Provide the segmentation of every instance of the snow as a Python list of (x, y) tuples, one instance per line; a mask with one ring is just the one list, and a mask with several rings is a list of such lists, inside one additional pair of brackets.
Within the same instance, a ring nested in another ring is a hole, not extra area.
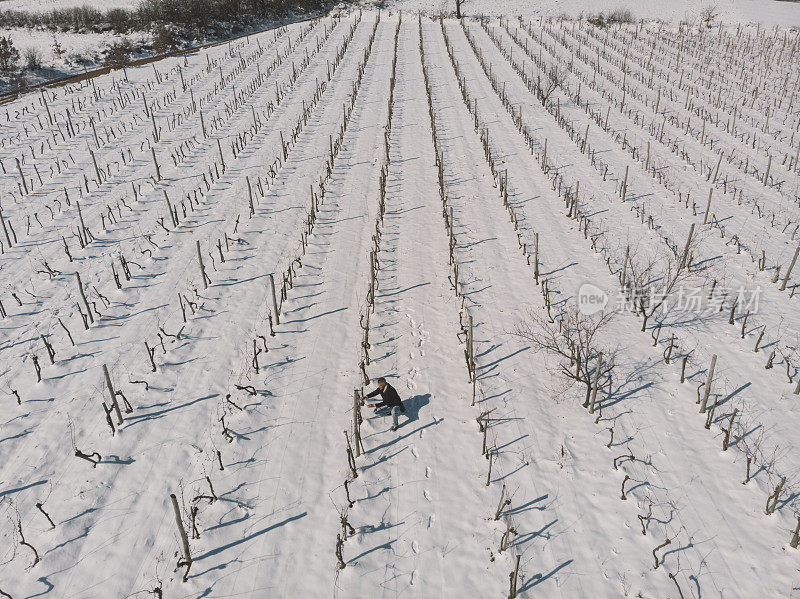
[(102, 2), (93, 2), (90, 0), (79, 1), (73, 0), (35, 0), (35, 2), (15, 0), (5, 0), (2, 5), (2, 10), (21, 10), (35, 12), (46, 12), (52, 10), (86, 6), (103, 10), (120, 9), (131, 9), (131, 3), (118, 0), (105, 0)]
[[(671, 0), (667, 2), (655, 0), (586, 0), (498, 0), (491, 2), (480, 0), (465, 0), (463, 7), (465, 14), (549, 16), (567, 15), (573, 17), (601, 12), (608, 13), (618, 9), (630, 10), (636, 19), (677, 22), (685, 18), (697, 20), (702, 9), (710, 5), (717, 6), (720, 19), (727, 23), (760, 23), (766, 26), (800, 26), (800, 6), (797, 2), (774, 0), (719, 0), (699, 3), (694, 0)], [(1, 7), (5, 10), (18, 10), (39, 12), (83, 6), (89, 6), (104, 10), (119, 8), (130, 9), (130, 3), (113, 0), (96, 1), (88, 0), (4, 0)], [(389, 4), (375, 0), (361, 0), (364, 6), (385, 6), (406, 11), (419, 11), (429, 14), (449, 13), (454, 11), (454, 0), (394, 0)]]
[[(799, 211), (796, 30), (734, 25), (701, 33), (652, 23), (599, 30), (575, 21), (539, 21), (538, 15), (579, 9), (577, 2), (530, 6), (506, 2), (492, 8), (524, 19), (437, 20), (402, 11), (344, 12), (74, 84), (22, 96), (0, 108), (0, 208), (12, 246), (0, 232), (0, 356), (0, 590), (14, 597), (443, 597), (508, 596), (510, 575), (519, 559), (518, 596), (577, 597), (794, 597), (800, 583), (792, 541), (798, 507), (798, 349), (797, 270), (779, 287), (797, 246)], [(582, 407), (585, 390), (563, 377), (562, 362), (519, 331), (574, 306), (585, 283), (608, 293), (610, 321), (596, 341), (615, 371), (593, 414)], [(652, 257), (663, 262), (682, 248), (693, 224), (696, 237), (682, 287), (702, 298), (705, 311), (665, 309), (647, 322), (617, 300), (623, 270), (633, 279)], [(391, 419), (361, 407), (363, 453), (349, 466), (347, 446), (354, 446), (354, 392), (370, 391), (380, 375), (395, 386), (406, 404), (399, 431), (389, 431)], [(796, 6), (737, 1), (721, 8), (726, 21), (792, 24)], [(181, 545), (169, 493), (176, 493), (189, 538), (192, 568), (178, 565)], [(534, 83), (553, 63), (561, 66), (560, 84), (543, 103)], [(717, 355), (708, 425), (698, 406), (712, 355)], [(103, 411), (111, 398), (102, 372), (107, 365), (125, 420)], [(652, 17), (679, 21), (688, 5), (652, 6)], [(760, 289), (758, 307), (738, 302), (728, 322), (737, 289)], [(95, 321), (84, 325), (76, 272), (80, 274)], [(470, 319), (474, 328), (475, 387), (469, 373), (466, 337)], [(580, 182), (576, 218), (563, 197)], [(764, 507), (784, 475), (785, 481), (772, 515)], [(97, 465), (75, 456), (75, 450), (101, 456)], [(416, 12), (423, 5), (401, 0), (394, 7)], [(274, 313), (270, 275), (275, 282), (279, 314)], [(721, 447), (735, 408), (729, 446)], [(92, 235), (82, 248), (82, 221)], [(374, 307), (369, 301), (375, 264)], [(209, 282), (201, 275), (198, 246)]]
[[(30, 49), (38, 50), (43, 68), (32, 71), (27, 69), (24, 74), (29, 84), (83, 72), (84, 68), (93, 69), (104, 65), (104, 52), (108, 47), (125, 39), (129, 40), (134, 46), (152, 41), (151, 33), (132, 33), (121, 35), (110, 33), (95, 33), (49, 32), (26, 28), (1, 28), (0, 36), (9, 37), (20, 54), (19, 66), (24, 68), (26, 51)], [(56, 41), (61, 50), (60, 57), (55, 48)]]
[[(109, 53), (113, 46), (127, 44), (129, 50), (128, 57), (130, 61), (154, 57), (153, 33), (149, 31), (131, 31), (123, 34), (110, 32), (79, 32), (47, 31), (29, 28), (0, 28), (0, 36), (11, 38), (21, 57), (17, 63), (19, 79), (25, 84), (32, 86), (79, 74), (106, 66)], [(244, 36), (241, 30), (233, 32), (228, 28), (221, 26), (216, 30), (195, 32), (195, 38), (182, 37), (184, 44), (195, 48), (205, 44), (220, 43), (227, 36), (231, 38)], [(38, 50), (41, 67), (32, 69), (27, 66), (26, 52), (29, 48)], [(248, 27), (259, 32), (278, 27), (272, 20), (248, 23)], [(18, 87), (17, 77), (5, 77), (0, 83), (0, 91), (16, 91)]]
[[(483, 0), (465, 0), (461, 10), (468, 15), (522, 15), (530, 17), (547, 16), (587, 17), (601, 12), (608, 13), (619, 9), (629, 10), (636, 19), (657, 20), (676, 23), (684, 19), (697, 21), (702, 10), (708, 6), (717, 6), (720, 21), (730, 24), (745, 23), (760, 23), (766, 27), (800, 25), (800, 3), (775, 0), (723, 0), (704, 2), (693, 0), (593, 0), (589, 2), (585, 0), (496, 0), (488, 3)], [(430, 15), (455, 13), (454, 0), (394, 0), (390, 7), (408, 11), (419, 11)], [(380, 6), (380, 1), (363, 0), (364, 6)]]

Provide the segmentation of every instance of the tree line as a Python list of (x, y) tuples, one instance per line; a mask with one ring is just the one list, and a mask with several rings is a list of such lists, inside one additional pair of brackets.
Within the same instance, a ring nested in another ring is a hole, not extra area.
[(189, 2), (182, 0), (142, 0), (133, 8), (116, 8), (104, 10), (86, 5), (40, 12), (32, 12), (24, 10), (12, 10), (0, 11), (0, 27), (35, 27), (58, 31), (111, 31), (122, 33), (134, 30), (147, 30), (159, 25), (209, 26), (218, 23), (242, 22), (255, 18), (272, 18), (283, 17), (290, 13), (315, 13), (329, 10), (335, 4), (330, 0), (193, 0)]

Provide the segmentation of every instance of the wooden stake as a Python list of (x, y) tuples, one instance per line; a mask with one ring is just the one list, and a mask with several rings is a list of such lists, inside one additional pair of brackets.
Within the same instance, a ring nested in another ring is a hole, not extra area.
[(603, 354), (601, 351), (598, 356), (596, 370), (592, 385), (591, 400), (589, 411), (590, 415), (594, 413), (597, 390), (598, 383), (603, 359)]
[(473, 319), (471, 314), (468, 317), (469, 324), (468, 335), (468, 349), (469, 361), (470, 373), (472, 381), (474, 381), (476, 377), (475, 369), (474, 352)]
[(721, 164), (722, 156), (722, 151), (720, 151), (718, 162), (715, 169), (713, 180), (715, 183), (718, 177), (719, 169)]
[(110, 395), (111, 400), (115, 413), (117, 417), (118, 425), (123, 424), (123, 419), (116, 396), (115, 392), (106, 364), (103, 364), (103, 372), (105, 379), (106, 384)]
[(86, 310), (88, 316), (89, 322), (94, 323), (93, 315), (87, 300), (83, 287), (81, 279), (79, 272), (75, 273), (77, 280), (78, 288)]
[(188, 539), (181, 517), (179, 506), (177, 500), (176, 496), (173, 492), (170, 497), (174, 512), (176, 523), (181, 539), (184, 558), (185, 563), (180, 565), (186, 565), (187, 569), (182, 580), (187, 581), (188, 574), (192, 561)]
[(770, 154), (768, 157), (768, 162), (764, 177), (763, 183), (764, 187), (768, 185), (768, 179), (771, 168), (772, 157)]
[(680, 270), (687, 266), (687, 261), (691, 242), (695, 227), (695, 223), (692, 223), (690, 229), (689, 235), (688, 235), (679, 269)]
[(703, 224), (707, 224), (708, 218), (710, 211), (711, 204), (713, 192), (713, 187), (709, 189), (709, 194), (707, 203), (707, 207), (705, 213)]
[(10, 249), (12, 246), (7, 227), (1, 209), (0, 211), (0, 224), (2, 224), (2, 227), (7, 244)]
[(626, 165), (625, 175), (622, 190), (622, 202), (624, 203), (626, 199), (627, 189), (627, 182), (628, 178), (629, 166)]
[(178, 225), (178, 223), (170, 201), (167, 192), (164, 188), (163, 192), (170, 219), (175, 229)]
[(273, 307), (275, 318), (275, 323), (280, 325), (280, 320), (278, 306), (276, 298), (276, 292), (273, 274), (269, 275), (270, 282)]
[(45, 105), (48, 116), (49, 122), (51, 126), (54, 124), (51, 112), (50, 111), (46, 95), (44, 89), (40, 89), (44, 105)]
[(92, 128), (95, 141), (97, 147), (99, 150), (100, 146), (99, 141), (96, 129), (94, 122), (94, 119), (90, 117), (90, 123)]
[(208, 284), (211, 280), (207, 277), (202, 257), (199, 239), (196, 242), (196, 247), (197, 253), (204, 289), (208, 289)]
[(800, 244), (798, 244), (794, 255), (789, 267), (786, 272), (780, 288), (781, 292), (785, 290), (792, 270), (797, 260), (800, 253)]
[(90, 149), (89, 151), (91, 156), (96, 173), (97, 178), (98, 182), (98, 186), (102, 184), (102, 179), (100, 171), (97, 162), (94, 152)]
[(21, 162), (20, 164), (19, 158), (15, 158), (16, 163), (21, 180), (25, 194), (28, 194), (29, 192), (25, 178), (21, 167)]
[(151, 151), (154, 164), (156, 172), (156, 181), (160, 181), (161, 180), (161, 176), (160, 171), (155, 152), (155, 148), (151, 147)]
[(255, 213), (254, 209), (253, 196), (251, 184), (249, 178), (249, 176), (246, 176), (247, 188), (248, 186), (249, 202), (250, 212), (251, 218)]
[(218, 150), (222, 166), (223, 174), (226, 169), (223, 153), (221, 148), (221, 144), (219, 139), (217, 139)]
[(515, 599), (517, 596), (517, 585), (518, 575), (521, 555), (516, 555), (514, 572), (510, 573), (510, 582), (509, 599)]
[(359, 407), (360, 401), (358, 390), (354, 390), (353, 420), (355, 447), (355, 457), (359, 457), (361, 454), (360, 419), (360, 411)]
[(705, 413), (709, 396), (710, 394), (712, 381), (714, 374), (715, 367), (717, 359), (717, 355), (715, 353), (712, 357), (711, 364), (709, 369), (705, 386), (704, 395), (701, 405), (700, 409), (700, 413)]
[(151, 112), (151, 117), (154, 135), (154, 142), (157, 143), (159, 142), (159, 136), (154, 114), (155, 113)]

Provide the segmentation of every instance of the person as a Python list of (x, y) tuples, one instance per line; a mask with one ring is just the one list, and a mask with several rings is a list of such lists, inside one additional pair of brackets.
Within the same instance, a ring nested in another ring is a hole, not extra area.
[(399, 414), (406, 412), (403, 404), (396, 390), (388, 383), (384, 377), (380, 377), (377, 382), (378, 388), (364, 397), (371, 398), (381, 394), (382, 401), (377, 403), (367, 404), (367, 406), (376, 408), (384, 406), (390, 406), (393, 418), (393, 425), (390, 430), (395, 431), (399, 428), (398, 422)]

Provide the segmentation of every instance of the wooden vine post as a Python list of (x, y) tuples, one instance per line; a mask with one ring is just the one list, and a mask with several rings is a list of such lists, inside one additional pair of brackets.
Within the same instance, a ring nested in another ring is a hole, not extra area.
[(711, 364), (709, 368), (707, 379), (705, 385), (704, 394), (700, 409), (700, 413), (705, 413), (709, 396), (711, 390), (711, 386), (717, 359), (717, 355), (715, 353), (712, 357)]
[(184, 582), (187, 580), (192, 561), (188, 539), (181, 517), (176, 495), (173, 492), (170, 497), (175, 517), (177, 527), (181, 538), (184, 560), (183, 564), (179, 563), (179, 565), (186, 565), (187, 568), (183, 578)]
[(800, 245), (799, 243), (796, 249), (792, 260), (784, 276), (780, 289), (781, 291), (785, 290), (792, 270), (794, 267), (800, 253)]
[(271, 290), (273, 308), (275, 319), (276, 324), (280, 324), (280, 319), (277, 301), (276, 296), (276, 292), (273, 273), (269, 275)]
[(196, 248), (203, 285), (205, 290), (208, 288), (208, 284), (210, 280), (206, 274), (201, 252), (199, 239), (196, 242)]
[(600, 352), (597, 359), (597, 364), (594, 378), (592, 384), (591, 401), (589, 409), (589, 413), (592, 414), (594, 413), (597, 391), (600, 374), (603, 361), (603, 354), (604, 353)]
[(160, 181), (161, 179), (160, 169), (158, 164), (157, 159), (155, 152), (155, 148), (151, 147), (151, 151), (155, 169), (156, 173), (156, 181)]
[[(78, 289), (87, 313), (88, 320), (90, 323), (94, 323), (94, 319), (84, 291), (80, 275), (80, 273), (76, 271), (75, 275), (77, 280)], [(88, 325), (86, 328), (88, 329)]]
[(123, 424), (123, 419), (119, 405), (116, 397), (116, 393), (113, 386), (108, 370), (107, 365), (103, 363), (103, 372), (106, 384), (111, 400), (111, 405), (113, 406), (119, 425)]

